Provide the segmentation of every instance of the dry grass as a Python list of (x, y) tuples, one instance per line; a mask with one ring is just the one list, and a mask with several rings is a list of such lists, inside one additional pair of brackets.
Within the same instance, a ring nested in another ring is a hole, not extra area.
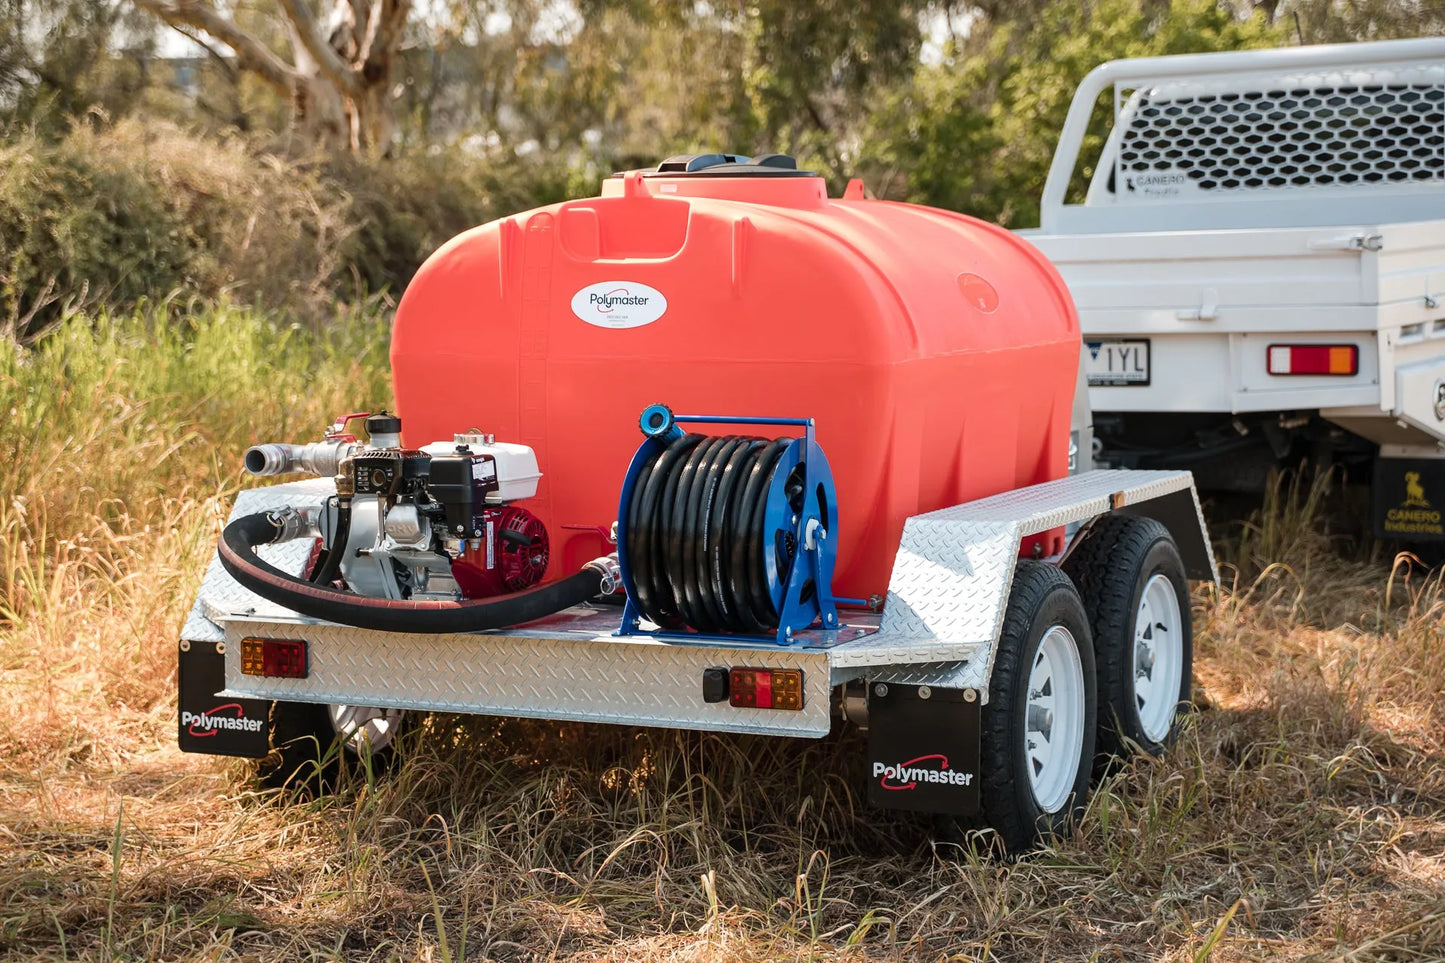
[[(1319, 490), (1282, 491), (1248, 524), (1221, 533), (1225, 586), (1197, 593), (1199, 712), (1177, 751), (1163, 762), (1140, 760), (1104, 781), (1078, 836), (1017, 864), (990, 863), (931, 845), (924, 820), (867, 811), (857, 793), (861, 744), (854, 733), (812, 742), (436, 716), (407, 737), (405, 764), (388, 780), (355, 774), (338, 796), (315, 801), (261, 794), (246, 764), (179, 754), (174, 744), (173, 640), (236, 480), (232, 456), (252, 437), (308, 434), (332, 410), (379, 391), (379, 352), (318, 344), (294, 332), (279, 346), (257, 319), (235, 314), (194, 322), (184, 338), (130, 321), (94, 339), (77, 327), (44, 358), (12, 352), (0, 368), (0, 435), (13, 452), (0, 476), (0, 953), (19, 959), (320, 959), (653, 961), (1314, 958), (1362, 961), (1445, 958), (1445, 629), (1445, 588), (1417, 570), (1343, 558), (1320, 532)], [(364, 345), (375, 323), (358, 320), (341, 344)]]

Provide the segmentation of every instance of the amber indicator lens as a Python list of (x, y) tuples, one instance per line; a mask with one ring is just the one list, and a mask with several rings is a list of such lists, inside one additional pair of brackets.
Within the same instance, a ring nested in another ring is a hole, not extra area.
[(740, 667), (730, 669), (729, 682), (729, 702), (733, 707), (789, 710), (802, 710), (803, 703), (802, 669), (773, 669)]
[(308, 673), (307, 643), (300, 640), (246, 638), (241, 641), (241, 672), (246, 675), (290, 678), (306, 678)]

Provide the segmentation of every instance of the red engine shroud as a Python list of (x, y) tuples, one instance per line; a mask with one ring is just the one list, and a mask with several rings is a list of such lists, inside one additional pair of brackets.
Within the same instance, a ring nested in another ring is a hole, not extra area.
[(452, 564), (452, 572), (465, 598), (483, 598), (527, 590), (542, 580), (550, 559), (548, 531), (539, 519), (524, 509), (511, 505), (484, 511), (488, 532), (479, 548), (470, 548)]

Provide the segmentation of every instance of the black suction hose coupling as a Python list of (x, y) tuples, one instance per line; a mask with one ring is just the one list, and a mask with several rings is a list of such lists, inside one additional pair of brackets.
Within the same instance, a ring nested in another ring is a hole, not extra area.
[(370, 598), (296, 578), (261, 559), (254, 549), (277, 540), (284, 530), (276, 513), (258, 513), (234, 520), (224, 529), (218, 551), (222, 565), (239, 584), (263, 598), (307, 616), (361, 628), (408, 633), (458, 633), (510, 627), (555, 613), (600, 595), (605, 568), (588, 567), (568, 577), (530, 591), (485, 599), (464, 601), (400, 600)]

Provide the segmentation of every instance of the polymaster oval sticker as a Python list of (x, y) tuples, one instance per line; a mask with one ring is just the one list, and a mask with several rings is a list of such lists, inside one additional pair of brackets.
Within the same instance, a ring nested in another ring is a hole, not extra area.
[(585, 322), (600, 327), (614, 329), (634, 328), (656, 322), (667, 310), (667, 301), (661, 292), (647, 285), (630, 281), (604, 281), (584, 287), (573, 296), (571, 306), (575, 315)]

